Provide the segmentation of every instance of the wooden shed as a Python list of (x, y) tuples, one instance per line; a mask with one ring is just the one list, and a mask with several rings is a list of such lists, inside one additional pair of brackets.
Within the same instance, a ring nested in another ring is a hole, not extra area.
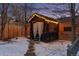
[(38, 41), (42, 40), (45, 41), (49, 41), (53, 40), (58, 39), (59, 35), (59, 23), (56, 19), (45, 16), (37, 13), (35, 13), (31, 16), (30, 17), (28, 21), (29, 23), (29, 37), (34, 40), (40, 40)]
[[(65, 17), (58, 19), (60, 20), (60, 24), (59, 29), (60, 33), (59, 36), (60, 34), (60, 39), (65, 40), (72, 40), (73, 38), (73, 32), (72, 25), (72, 21), (71, 17)], [(76, 29), (75, 28), (76, 34), (76, 38), (79, 38), (79, 16), (75, 16), (76, 18), (75, 22), (76, 21), (75, 27)]]

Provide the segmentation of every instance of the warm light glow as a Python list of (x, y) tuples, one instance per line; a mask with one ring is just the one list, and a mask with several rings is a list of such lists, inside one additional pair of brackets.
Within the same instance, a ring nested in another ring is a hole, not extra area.
[(28, 23), (30, 21), (31, 21), (32, 18), (36, 16), (45, 20), (45, 21), (53, 23), (58, 24), (58, 22), (47, 19), (39, 15), (35, 14), (29, 19)]
[(45, 20), (45, 21), (53, 23), (58, 24), (58, 22), (47, 20)]
[(35, 13), (28, 21), (28, 22), (31, 21), (32, 18), (35, 17)]

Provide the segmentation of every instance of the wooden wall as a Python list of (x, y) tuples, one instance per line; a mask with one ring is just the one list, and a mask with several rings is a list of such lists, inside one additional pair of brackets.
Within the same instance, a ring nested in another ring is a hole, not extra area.
[[(64, 22), (60, 23), (59, 28), (59, 35), (60, 39), (65, 40), (72, 40), (73, 38), (73, 30), (71, 31), (64, 31), (64, 27), (72, 27), (72, 25), (70, 21), (68, 22)], [(76, 37), (79, 38), (79, 27), (77, 23), (76, 26)]]

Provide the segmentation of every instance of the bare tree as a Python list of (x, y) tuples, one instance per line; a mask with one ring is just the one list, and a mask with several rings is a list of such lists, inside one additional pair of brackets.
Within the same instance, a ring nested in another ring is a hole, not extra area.
[(76, 20), (75, 13), (75, 5), (76, 4), (72, 3), (71, 3), (70, 7), (71, 5), (70, 12), (71, 10), (70, 14), (71, 12), (72, 24), (73, 33), (73, 37), (72, 44), (76, 39), (76, 27), (75, 29), (76, 25), (75, 20)]
[(21, 10), (20, 9), (17, 5), (18, 4), (12, 4), (13, 6), (12, 10), (13, 8), (12, 13), (12, 14), (15, 20), (16, 21), (20, 21), (21, 16), (20, 18), (21, 15), (20, 14)]
[(30, 10), (32, 9), (27, 6), (29, 4), (24, 3), (26, 4), (11, 4), (12, 6), (12, 11), (11, 11), (13, 18), (14, 16), (15, 21), (23, 25), (24, 25), (25, 29), (25, 37), (26, 35), (26, 29), (27, 31), (26, 27), (27, 21), (30, 14)]
[(76, 19), (75, 15), (76, 17), (76, 12), (78, 12), (78, 7), (76, 10), (75, 6), (76, 7), (74, 3), (71, 3), (70, 6), (71, 15), (72, 21), (73, 33), (72, 45), (70, 46), (68, 46), (67, 53), (68, 56), (73, 56), (77, 55), (77, 53), (79, 49), (79, 39), (76, 38)]
[(1, 16), (1, 40), (5, 40), (3, 38), (3, 33), (5, 26), (5, 25), (7, 21), (7, 16), (8, 4), (6, 3), (2, 3), (2, 7)]

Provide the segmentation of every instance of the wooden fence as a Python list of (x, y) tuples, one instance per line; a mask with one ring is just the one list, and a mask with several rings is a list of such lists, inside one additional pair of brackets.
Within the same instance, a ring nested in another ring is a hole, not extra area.
[(23, 25), (24, 24), (12, 23), (7, 23), (5, 26), (3, 33), (3, 36), (5, 40), (10, 39), (16, 37), (23, 37), (27, 36), (27, 26)]

